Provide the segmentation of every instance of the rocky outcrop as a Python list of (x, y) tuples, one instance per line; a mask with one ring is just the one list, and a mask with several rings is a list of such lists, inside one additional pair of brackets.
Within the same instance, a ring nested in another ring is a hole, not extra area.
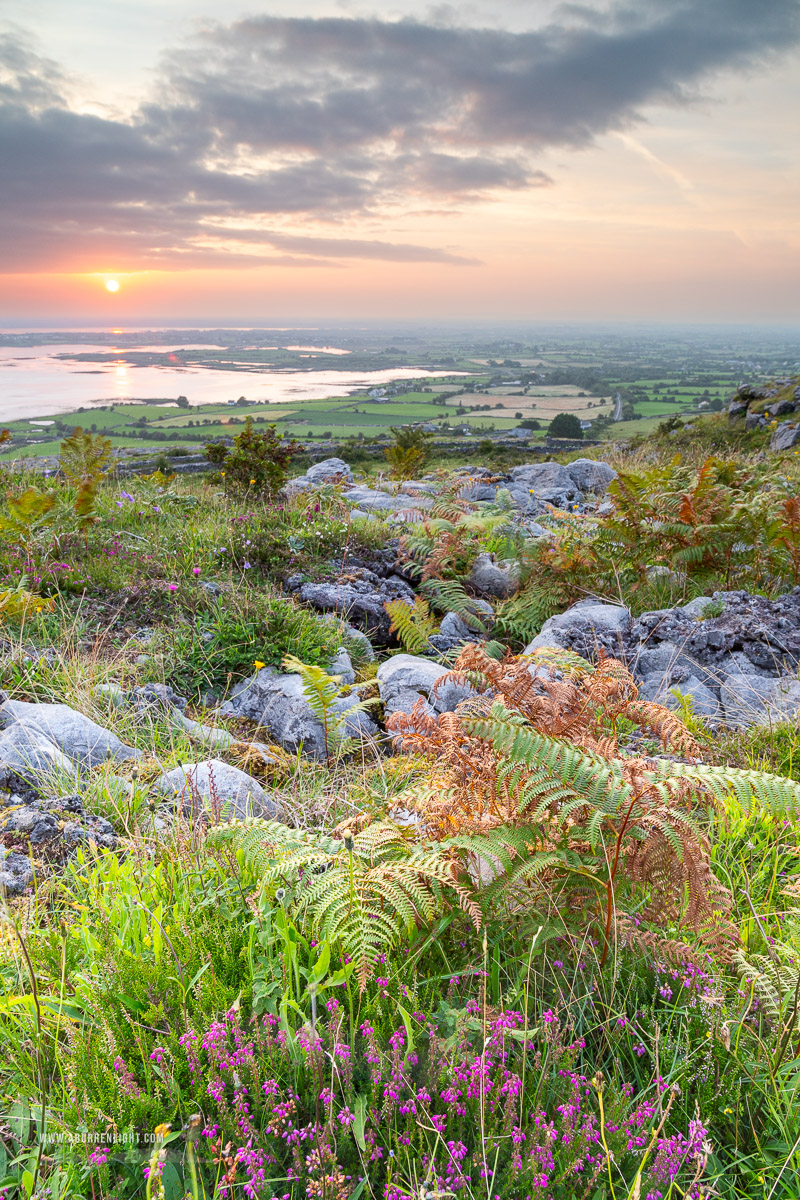
[(103, 817), (85, 812), (81, 796), (77, 793), (61, 796), (24, 796), (12, 793), (0, 800), (0, 894), (19, 894), (33, 879), (32, 871), (26, 870), (16, 860), (23, 857), (27, 864), (32, 857), (47, 864), (64, 862), (79, 846), (93, 844), (101, 849), (113, 850), (117, 844), (117, 837), (111, 824)]
[(48, 782), (57, 779), (61, 785), (75, 786), (87, 770), (109, 760), (120, 761), (141, 757), (141, 752), (124, 744), (116, 735), (67, 705), (37, 704), (7, 699), (5, 692), (0, 694), (0, 788), (28, 796), (37, 796), (48, 790)]
[(595, 659), (601, 649), (607, 654), (618, 657), (625, 654), (629, 641), (631, 614), (626, 608), (589, 599), (575, 604), (565, 611), (550, 618), (544, 623), (540, 632), (525, 649), (524, 653), (529, 654), (540, 648), (556, 648), (572, 650), (584, 657)]
[(475, 559), (468, 578), (469, 585), (481, 596), (489, 596), (502, 599), (509, 597), (516, 591), (519, 584), (519, 567), (516, 562), (509, 560), (499, 560), (493, 553), (481, 553)]
[(367, 713), (358, 708), (359, 698), (358, 694), (341, 695), (332, 705), (327, 739), (324, 724), (314, 713), (304, 695), (302, 678), (296, 674), (281, 674), (271, 667), (264, 667), (248, 680), (238, 685), (233, 691), (230, 698), (219, 710), (222, 715), (247, 717), (266, 729), (273, 741), (292, 752), (300, 751), (318, 759), (325, 759), (333, 745), (337, 730), (344, 736), (358, 738), (374, 736), (379, 730)]
[(473, 693), (471, 689), (446, 678), (451, 668), (420, 656), (405, 654), (397, 654), (382, 663), (378, 669), (377, 678), (386, 719), (396, 712), (409, 713), (420, 698), (425, 699), (427, 709), (430, 713), (455, 711), (457, 705)]
[[(546, 512), (548, 505), (581, 509), (594, 508), (617, 473), (610, 465), (600, 460), (580, 458), (565, 466), (554, 461), (534, 462), (515, 467), (505, 476), (493, 475), (486, 467), (470, 466), (458, 469), (453, 473), (464, 477), (464, 485), (460, 493), (463, 498), (479, 504), (495, 502), (500, 490), (506, 489), (520, 515), (530, 517)], [(440, 484), (433, 478), (376, 486), (356, 483), (348, 464), (341, 459), (334, 458), (315, 464), (303, 476), (290, 480), (287, 491), (303, 491), (333, 480), (344, 482), (343, 496), (350, 506), (353, 519), (378, 516), (391, 520), (418, 519), (433, 503)]]
[(601, 649), (626, 661), (638, 682), (643, 696), (672, 708), (681, 706), (677, 694), (690, 698), (695, 712), (711, 721), (738, 727), (795, 718), (800, 700), (800, 682), (795, 678), (800, 660), (800, 588), (772, 601), (740, 591), (716, 593), (676, 607), (644, 613), (635, 621), (625, 608), (585, 600), (545, 622), (539, 635), (525, 648), (528, 654), (541, 647), (561, 647), (594, 660)]
[(36, 704), (8, 699), (4, 693), (0, 693), (0, 729), (7, 731), (16, 726), (21, 726), (53, 744), (71, 762), (83, 768), (91, 768), (109, 759), (120, 761), (141, 757), (141, 752), (124, 744), (116, 735), (69, 706), (60, 704)]
[(413, 605), (415, 597), (412, 587), (397, 575), (382, 578), (366, 567), (348, 571), (336, 581), (314, 583), (293, 579), (287, 580), (287, 588), (294, 591), (298, 598), (317, 611), (335, 613), (365, 633), (380, 646), (389, 644), (390, 619), (384, 606), (387, 601), (401, 599)]
[(790, 449), (800, 442), (800, 418), (796, 415), (788, 420), (778, 420), (793, 414), (800, 414), (800, 377), (778, 379), (761, 386), (741, 385), (729, 402), (728, 415), (731, 420), (743, 420), (747, 431), (774, 428), (770, 440), (770, 449), (776, 452), (782, 452)]
[(198, 816), (204, 813), (224, 819), (243, 819), (251, 815), (275, 820), (278, 814), (277, 806), (257, 780), (238, 768), (217, 759), (210, 759), (199, 762), (182, 765), (162, 774), (153, 785), (154, 793), (170, 800), (186, 815)]

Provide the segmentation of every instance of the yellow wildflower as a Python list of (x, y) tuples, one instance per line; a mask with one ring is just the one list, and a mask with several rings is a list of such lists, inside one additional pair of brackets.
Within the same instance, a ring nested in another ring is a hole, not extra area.
[(264, 669), (265, 663), (259, 660), (255, 660), (254, 665), (257, 670)]

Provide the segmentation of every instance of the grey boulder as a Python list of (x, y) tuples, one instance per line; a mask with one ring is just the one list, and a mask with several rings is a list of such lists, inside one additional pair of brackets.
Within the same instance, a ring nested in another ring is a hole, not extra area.
[(370, 513), (377, 511), (396, 512), (411, 505), (408, 497), (400, 498), (391, 496), (385, 492), (376, 490), (365, 486), (358, 486), (349, 489), (344, 493), (344, 497), (349, 504), (363, 512)]
[(340, 458), (333, 457), (314, 464), (307, 469), (305, 478), (315, 485), (321, 484), (336, 479), (342, 479), (349, 483), (353, 483), (353, 476), (349, 464)]
[(639, 690), (641, 698), (657, 702), (671, 710), (679, 710), (681, 706), (679, 698), (674, 693), (691, 700), (693, 713), (710, 721), (718, 721), (721, 716), (721, 708), (716, 696), (702, 681), (692, 674), (679, 681), (670, 681), (669, 673), (651, 675), (645, 679)]
[[(420, 697), (428, 699), (439, 681), (448, 673), (449, 668), (420, 656), (402, 653), (393, 656), (382, 663), (378, 668), (377, 677), (380, 695), (387, 718), (396, 712), (409, 713)], [(434, 712), (433, 707), (429, 705), (427, 711)]]
[(98, 765), (109, 758), (119, 761), (141, 757), (141, 752), (124, 744), (116, 735), (67, 705), (55, 704), (35, 704), (7, 699), (0, 706), (0, 728), (7, 730), (20, 723), (54, 743), (67, 758), (85, 768), (90, 768)]
[(762, 675), (731, 673), (725, 679), (720, 690), (720, 696), (727, 724), (737, 728), (796, 720), (800, 703), (800, 681), (792, 678), (778, 679)]
[(630, 611), (624, 607), (587, 599), (578, 602), (561, 614), (557, 614), (545, 621), (540, 632), (524, 650), (525, 655), (541, 648), (556, 648), (573, 650), (584, 657), (595, 658), (599, 648), (612, 655), (619, 656), (624, 653), (624, 640), (630, 628), (631, 618)]
[(343, 646), (338, 649), (328, 668), (328, 672), (339, 679), (341, 683), (348, 685), (355, 683), (355, 672), (350, 657), (346, 648)]
[(512, 468), (510, 475), (515, 485), (520, 486), (537, 499), (543, 502), (559, 506), (580, 501), (582, 497), (581, 491), (574, 481), (567, 468), (556, 462), (535, 463)]
[(242, 770), (220, 760), (211, 759), (195, 763), (182, 765), (162, 774), (154, 785), (154, 791), (166, 798), (172, 797), (184, 812), (199, 815), (200, 810), (209, 810), (219, 803), (223, 819), (242, 819), (248, 816), (260, 816), (266, 819), (276, 819), (278, 808), (258, 782)]
[(77, 782), (77, 773), (74, 765), (51, 740), (35, 728), (23, 722), (19, 722), (0, 732), (0, 789), (16, 791), (23, 795), (37, 794), (53, 780)]
[(484, 552), (477, 556), (470, 572), (468, 581), (474, 590), (485, 596), (493, 596), (499, 598), (507, 598), (517, 590), (519, 583), (519, 569), (517, 564), (510, 560), (498, 560), (493, 553)]
[(401, 599), (410, 604), (414, 603), (415, 595), (410, 585), (396, 575), (384, 579), (367, 569), (362, 568), (349, 573), (347, 582), (307, 582), (300, 585), (298, 595), (301, 600), (318, 611), (334, 613), (359, 626), (385, 645), (390, 641), (390, 619), (384, 606), (386, 601)]
[(607, 490), (610, 483), (617, 478), (617, 472), (608, 463), (585, 458), (580, 458), (570, 463), (564, 468), (576, 487), (583, 492), (590, 492), (603, 495)]
[[(253, 720), (266, 729), (272, 739), (291, 752), (301, 751), (315, 758), (324, 759), (331, 747), (331, 737), (336, 735), (330, 728), (326, 745), (325, 726), (311, 708), (303, 693), (302, 678), (297, 674), (281, 674), (271, 667), (265, 667), (235, 689), (230, 698), (220, 709), (222, 715), (243, 716)], [(366, 737), (377, 733), (377, 727), (365, 711), (358, 710), (358, 695), (339, 696), (332, 706), (331, 715), (334, 729), (346, 737)]]
[(774, 451), (781, 451), (792, 448), (800, 439), (800, 423), (796, 423), (782, 422), (773, 432), (770, 442), (770, 448)]

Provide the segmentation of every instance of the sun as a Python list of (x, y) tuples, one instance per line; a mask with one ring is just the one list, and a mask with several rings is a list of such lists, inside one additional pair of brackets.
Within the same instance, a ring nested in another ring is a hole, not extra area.
[(119, 282), (114, 279), (108, 279), (105, 284), (106, 289), (110, 292), (115, 293), (119, 290), (120, 286)]

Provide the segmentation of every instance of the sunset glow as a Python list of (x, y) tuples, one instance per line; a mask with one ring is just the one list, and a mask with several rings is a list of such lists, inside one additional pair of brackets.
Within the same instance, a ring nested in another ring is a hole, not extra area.
[[(350, 16), (323, 0), (280, 1), (259, 12), (218, 0), (166, 0), (161, 4), (6, 0), (7, 33), (0, 32), (0, 72), (10, 80), (0, 96), (0, 148), (8, 190), (0, 241), (0, 316), (104, 315), (103, 292), (114, 294), (117, 320), (144, 316), (247, 319), (388, 316), (496, 316), (552, 319), (795, 320), (800, 306), (797, 289), (800, 83), (794, 59), (800, 28), (795, 0), (694, 0), (557, 4), (555, 0), (475, 0), (468, 8), (439, 10), (419, 0), (402, 0), (390, 11), (369, 2)], [(107, 278), (97, 264), (119, 262), (121, 277)]]

